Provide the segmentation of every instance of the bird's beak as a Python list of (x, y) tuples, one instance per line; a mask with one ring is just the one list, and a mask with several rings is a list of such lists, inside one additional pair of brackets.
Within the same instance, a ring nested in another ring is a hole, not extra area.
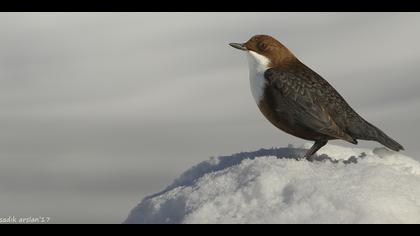
[(229, 45), (237, 49), (247, 51), (248, 49), (243, 45), (245, 44), (237, 43), (230, 43)]

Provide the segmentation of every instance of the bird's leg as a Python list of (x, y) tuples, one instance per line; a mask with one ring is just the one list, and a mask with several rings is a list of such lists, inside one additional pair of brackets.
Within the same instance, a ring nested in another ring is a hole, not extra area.
[(327, 144), (328, 140), (316, 140), (313, 146), (308, 150), (304, 156), (304, 157), (308, 159), (309, 158), (314, 154), (321, 148), (325, 145)]

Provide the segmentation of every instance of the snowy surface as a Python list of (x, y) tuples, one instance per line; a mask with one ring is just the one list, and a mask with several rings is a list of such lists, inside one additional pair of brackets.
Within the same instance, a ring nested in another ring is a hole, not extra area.
[(302, 155), (304, 149), (291, 147), (274, 149), (263, 149), (253, 152), (242, 153), (210, 159), (191, 168), (184, 173), (162, 192), (145, 198), (139, 205), (132, 210), (125, 223), (420, 223), (420, 163), (404, 155), (390, 151), (384, 148), (377, 148), (373, 150), (351, 148), (329, 145), (319, 151), (319, 155), (311, 161), (303, 160), (296, 161), (295, 157)]

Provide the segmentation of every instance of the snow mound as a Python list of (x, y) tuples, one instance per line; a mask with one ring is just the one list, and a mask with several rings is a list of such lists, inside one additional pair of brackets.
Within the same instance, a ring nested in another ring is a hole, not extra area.
[(247, 152), (210, 159), (195, 166), (188, 170), (163, 191), (145, 198), (138, 206), (133, 209), (124, 223), (420, 223), (420, 163), (404, 155), (390, 151), (384, 148), (377, 148), (373, 150), (350, 148), (328, 145), (321, 149), (312, 161), (296, 160), (296, 157), (302, 156), (305, 150), (301, 148), (293, 148), (290, 144), (288, 148), (263, 149), (253, 152)]

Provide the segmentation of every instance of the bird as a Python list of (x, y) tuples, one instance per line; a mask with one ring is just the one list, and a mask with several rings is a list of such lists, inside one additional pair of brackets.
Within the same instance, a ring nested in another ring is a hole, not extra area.
[(255, 35), (244, 43), (229, 43), (234, 48), (247, 52), (250, 84), (252, 95), (260, 111), (275, 127), (291, 135), (314, 142), (310, 149), (303, 156), (308, 159), (331, 140), (340, 139), (356, 145), (359, 140), (365, 140), (376, 141), (390, 149), (396, 151), (404, 150), (403, 146), (360, 116), (346, 101), (329, 82), (299, 60), (292, 52), (276, 39), (268, 35)]

